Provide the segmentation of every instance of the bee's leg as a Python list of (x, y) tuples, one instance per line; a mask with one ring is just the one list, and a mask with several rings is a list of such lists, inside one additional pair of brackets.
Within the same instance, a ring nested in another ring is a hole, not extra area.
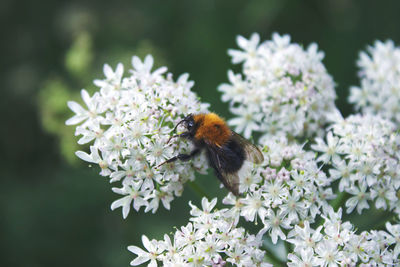
[(183, 133), (171, 136), (168, 140), (167, 143), (168, 144), (172, 138), (180, 137), (183, 138), (187, 138), (191, 135), (190, 134), (189, 132), (183, 132)]
[(165, 164), (173, 162), (177, 160), (186, 161), (190, 160), (193, 157), (200, 152), (200, 149), (196, 148), (189, 154), (178, 154), (178, 155), (171, 158), (162, 163), (155, 167), (157, 168)]

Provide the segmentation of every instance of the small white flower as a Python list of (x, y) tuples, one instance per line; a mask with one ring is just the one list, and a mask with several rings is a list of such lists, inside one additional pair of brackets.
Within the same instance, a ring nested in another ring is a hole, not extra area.
[(92, 119), (96, 121), (100, 120), (102, 117), (98, 116), (105, 111), (105, 108), (98, 93), (95, 93), (91, 98), (86, 90), (82, 89), (81, 91), (81, 95), (88, 109), (86, 110), (80, 105), (74, 101), (70, 101), (67, 103), (69, 108), (76, 114), (71, 118), (66, 121), (66, 125), (74, 125), (82, 122), (89, 119)]
[(232, 49), (228, 50), (228, 54), (233, 57), (232, 58), (232, 63), (236, 64), (241, 62), (250, 60), (255, 58), (256, 54), (256, 52), (260, 39), (259, 34), (255, 33), (253, 33), (249, 40), (247, 40), (243, 37), (241, 36), (237, 36), (237, 42), (240, 48), (241, 48), (245, 51), (238, 50), (234, 50)]
[(267, 214), (267, 210), (263, 206), (264, 204), (261, 198), (261, 191), (254, 191), (256, 192), (252, 192), (252, 195), (248, 194), (245, 199), (242, 200), (243, 206), (242, 210), (241, 211), (241, 216), (245, 217), (247, 221), (254, 221), (256, 217), (257, 213), (260, 218), (264, 218)]
[[(205, 173), (208, 166), (205, 155), (199, 155), (194, 161), (183, 164), (166, 164), (157, 169), (155, 167), (179, 153), (188, 153), (191, 148), (187, 140), (176, 138), (167, 146), (167, 141), (172, 134), (173, 126), (189, 113), (196, 113), (207, 112), (208, 104), (200, 103), (197, 96), (190, 90), (194, 83), (188, 80), (188, 75), (184, 74), (174, 81), (171, 73), (163, 74), (168, 70), (164, 66), (152, 72), (154, 60), (150, 54), (142, 62), (136, 55), (132, 59), (133, 69), (130, 76), (123, 77), (124, 68), (120, 63), (114, 72), (106, 63), (104, 67), (105, 80), (95, 80), (95, 84), (101, 88), (91, 96), (84, 90), (81, 91), (82, 98), (87, 107), (86, 109), (77, 103), (72, 101), (67, 104), (75, 114), (66, 124), (78, 124), (76, 128), (76, 135), (80, 135), (79, 144), (90, 144), (90, 154), (77, 150), (76, 155), (83, 160), (101, 166), (101, 175), (110, 177), (110, 182), (121, 182), (124, 187), (112, 189), (117, 193), (124, 196), (112, 204), (112, 209), (123, 206), (123, 218), (127, 217), (132, 199), (135, 210), (139, 210), (140, 206), (145, 206), (145, 212), (156, 212), (160, 202), (169, 210), (171, 201), (182, 194), (183, 184), (189, 180), (193, 180), (195, 171)], [(132, 181), (141, 187), (132, 186)]]
[(275, 214), (273, 210), (269, 210), (269, 212), (263, 222), (264, 224), (264, 228), (259, 232), (263, 233), (268, 232), (270, 235), (273, 243), (276, 244), (279, 236), (281, 240), (286, 240), (286, 236), (282, 230), (281, 228), (288, 229), (290, 229), (290, 222), (281, 211)]
[(112, 69), (108, 64), (104, 64), (103, 71), (106, 77), (106, 79), (102, 80), (94, 80), (94, 84), (99, 87), (100, 87), (103, 93), (107, 94), (111, 92), (113, 90), (119, 90), (121, 84), (121, 80), (123, 75), (124, 69), (123, 64), (119, 63), (116, 68), (115, 73)]
[(332, 159), (333, 161), (337, 161), (339, 160), (338, 153), (339, 148), (338, 147), (339, 138), (335, 136), (333, 136), (332, 132), (328, 132), (327, 137), (327, 144), (325, 144), (323, 140), (320, 138), (316, 138), (316, 140), (317, 144), (315, 144), (310, 147), (316, 151), (324, 153), (318, 157), (317, 161), (321, 161), (326, 163), (330, 161)]
[(111, 165), (111, 160), (113, 159), (108, 158), (108, 153), (106, 152), (102, 152), (102, 157), (100, 157), (99, 152), (97, 148), (93, 146), (90, 147), (91, 153), (92, 154), (86, 154), (88, 153), (82, 151), (78, 151), (74, 154), (80, 158), (85, 161), (98, 164), (101, 169), (100, 175), (104, 176), (108, 176), (111, 174), (111, 170), (109, 168)]
[(369, 201), (375, 201), (375, 207), (380, 208), (393, 210), (397, 213), (399, 212), (398, 205), (399, 199), (395, 192), (400, 186), (400, 153), (397, 152), (400, 139), (393, 124), (389, 121), (385, 120), (378, 116), (366, 115), (352, 115), (345, 119), (338, 117), (331, 127), (332, 130), (327, 134), (327, 145), (319, 138), (316, 139), (317, 144), (311, 145), (312, 149), (321, 153), (318, 160), (326, 164), (330, 167), (329, 172), (332, 179), (339, 179), (339, 190), (348, 192), (353, 196), (347, 200), (346, 205), (348, 213), (352, 212), (356, 207), (359, 214), (364, 209), (369, 207)]
[(287, 240), (289, 242), (295, 244), (296, 251), (304, 249), (315, 249), (316, 244), (321, 240), (323, 236), (320, 232), (323, 226), (319, 226), (316, 230), (310, 228), (310, 224), (308, 221), (304, 221), (304, 226), (302, 227), (296, 225), (294, 230), (293, 230), (289, 233), (289, 237), (295, 236), (294, 237), (296, 238), (291, 238)]
[(400, 252), (400, 224), (394, 225), (390, 224), (392, 223), (387, 222), (386, 224), (386, 228), (387, 230), (392, 236), (394, 240), (390, 243), (394, 243), (395, 245), (394, 249), (393, 250), (394, 258), (396, 258), (399, 256)]
[[(285, 240), (288, 230), (292, 230), (298, 225), (303, 223), (309, 226), (307, 220), (313, 222), (323, 208), (329, 206), (327, 200), (334, 196), (330, 187), (332, 180), (323, 173), (317, 165), (315, 153), (303, 151), (302, 146), (294, 144), (289, 144), (285, 136), (278, 139), (262, 139), (263, 152), (265, 160), (263, 164), (254, 168), (248, 175), (253, 176), (253, 178), (244, 177), (240, 182), (245, 184), (249, 180), (255, 183), (250, 186), (241, 186), (243, 189), (243, 195), (236, 197), (231, 194), (224, 198), (223, 203), (231, 206), (226, 213), (234, 218), (234, 223), (238, 222), (239, 216), (244, 217), (248, 221), (252, 221), (257, 224), (259, 218), (264, 226), (257, 236), (261, 238), (263, 236), (270, 236), (275, 244), (280, 239)], [(270, 164), (271, 157), (280, 163), (276, 165)], [(320, 238), (316, 232), (314, 238)]]
[(307, 213), (306, 210), (306, 203), (300, 201), (301, 195), (302, 197), (302, 192), (300, 191), (293, 191), (292, 194), (287, 195), (287, 202), (281, 205), (280, 204), (280, 208), (283, 212), (284, 217), (285, 216), (287, 215), (288, 220), (292, 223), (298, 223), (300, 219), (301, 218), (305, 218)]
[(367, 187), (364, 182), (360, 187), (358, 187), (354, 186), (344, 190), (347, 190), (345, 191), (355, 196), (348, 199), (345, 204), (347, 208), (346, 212), (350, 214), (357, 205), (357, 211), (360, 215), (362, 211), (362, 210), (366, 208), (370, 208), (367, 202), (370, 198), (369, 199), (369, 195), (366, 191)]
[(289, 267), (306, 267), (317, 266), (322, 264), (322, 261), (314, 256), (313, 249), (309, 248), (305, 248), (307, 249), (302, 249), (300, 252), (300, 258), (298, 257), (294, 254), (289, 254), (288, 256), (288, 260), (291, 261), (287, 263)]
[(245, 107), (233, 108), (231, 110), (232, 113), (238, 115), (238, 117), (228, 120), (228, 124), (232, 126), (235, 126), (235, 131), (238, 132), (242, 132), (245, 134), (243, 134), (245, 138), (249, 138), (251, 135), (252, 131), (259, 130), (259, 125), (255, 122), (261, 119), (261, 113), (258, 113), (258, 114), (253, 111), (257, 109), (255, 106), (246, 108)]
[(114, 192), (121, 195), (126, 195), (126, 196), (113, 202), (111, 205), (111, 209), (113, 210), (119, 207), (122, 207), (123, 217), (124, 219), (128, 216), (130, 209), (130, 207), (133, 200), (133, 206), (136, 211), (138, 211), (139, 210), (141, 206), (146, 206), (147, 202), (140, 196), (140, 188), (142, 183), (140, 181), (138, 182), (134, 182), (131, 180), (126, 180), (128, 181), (124, 183), (122, 188), (112, 188), (113, 192)]
[[(304, 222), (304, 229), (298, 226), (289, 234), (291, 238), (287, 240), (294, 245), (294, 253), (288, 255), (292, 267), (294, 263), (301, 264), (300, 257), (304, 260), (306, 258), (309, 262), (313, 262), (313, 266), (392, 266), (396, 261), (398, 264), (398, 254), (390, 248), (396, 241), (388, 233), (381, 231), (362, 232), (361, 234), (356, 234), (352, 225), (348, 222), (342, 222), (341, 213), (341, 209), (336, 213), (332, 207), (325, 209), (322, 217), (324, 220), (323, 226), (319, 226), (317, 230), (311, 229), (307, 221)], [(391, 226), (387, 224), (388, 231)], [(307, 254), (304, 253), (307, 249)]]
[(365, 114), (378, 115), (395, 123), (399, 129), (400, 125), (400, 107), (399, 103), (400, 99), (400, 48), (395, 46), (392, 40), (385, 41), (387, 42), (376, 41), (373, 46), (369, 46), (366, 52), (361, 52), (357, 63), (360, 69), (359, 74), (361, 86), (357, 87), (354, 86), (350, 88), (350, 92), (349, 101), (355, 104), (356, 109), (361, 111)]
[(130, 262), (131, 266), (136, 266), (141, 264), (150, 260), (150, 262), (148, 266), (152, 267), (156, 267), (157, 265), (157, 257), (164, 251), (163, 247), (158, 245), (156, 240), (154, 240), (150, 241), (144, 234), (142, 237), (142, 241), (144, 246), (147, 250), (149, 252), (147, 252), (136, 246), (130, 246), (129, 245), (128, 250), (137, 255), (137, 258)]
[(153, 66), (154, 60), (152, 56), (153, 55), (147, 55), (144, 61), (142, 62), (139, 57), (135, 56), (132, 57), (132, 65), (134, 69), (130, 71), (135, 75), (139, 76), (143, 76), (148, 79), (140, 81), (145, 83), (142, 84), (144, 85), (151, 85), (152, 82), (154, 82), (159, 79), (161, 74), (165, 73), (168, 69), (165, 67), (161, 67), (153, 72), (151, 72), (151, 70)]
[(339, 251), (336, 243), (330, 240), (324, 240), (318, 244), (315, 250), (316, 253), (321, 261), (321, 266), (325, 266), (334, 267), (339, 266), (339, 262), (341, 261), (343, 256), (341, 252)]
[(334, 82), (322, 63), (323, 53), (319, 52), (316, 45), (312, 44), (305, 50), (298, 44), (290, 42), (290, 36), (273, 34), (271, 40), (260, 43), (260, 36), (255, 33), (248, 40), (241, 36), (237, 36), (237, 43), (241, 50), (228, 50), (228, 54), (232, 57), (232, 64), (243, 63), (242, 72), (238, 74), (228, 71), (229, 84), (221, 84), (218, 89), (223, 93), (222, 98), (224, 102), (230, 101), (230, 110), (236, 116), (229, 121), (231, 125), (236, 126), (235, 130), (243, 134), (247, 138), (255, 131), (261, 131), (268, 136), (282, 135), (287, 136), (313, 136), (322, 134), (322, 126), (326, 124), (329, 115), (336, 112)]
[(187, 225), (177, 229), (173, 235), (173, 242), (168, 235), (164, 235), (164, 240), (158, 241), (154, 240), (150, 241), (144, 236), (142, 237), (143, 245), (149, 251), (147, 252), (135, 246), (130, 246), (127, 248), (138, 256), (131, 263), (131, 265), (138, 265), (150, 260), (151, 266), (157, 266), (157, 262), (164, 266), (225, 266), (226, 262), (230, 262), (233, 266), (254, 266), (273, 267), (269, 263), (265, 262), (264, 257), (265, 252), (259, 248), (262, 244), (261, 239), (247, 233), (244, 228), (237, 227), (237, 223), (232, 216), (233, 214), (226, 209), (220, 210), (214, 210), (217, 200), (216, 198), (210, 201), (203, 197), (202, 202), (202, 210), (190, 203), (191, 209), (191, 221)]

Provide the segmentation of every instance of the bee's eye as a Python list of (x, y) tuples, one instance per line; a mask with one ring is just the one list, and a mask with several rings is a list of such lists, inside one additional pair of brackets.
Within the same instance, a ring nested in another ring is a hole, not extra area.
[(192, 128), (194, 126), (194, 122), (192, 121), (188, 121), (187, 126), (189, 127), (187, 128)]

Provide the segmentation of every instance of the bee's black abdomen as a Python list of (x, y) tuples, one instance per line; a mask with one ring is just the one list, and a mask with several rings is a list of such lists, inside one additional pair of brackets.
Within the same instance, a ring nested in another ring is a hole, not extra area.
[(226, 144), (219, 148), (218, 149), (218, 162), (214, 162), (217, 160), (211, 160), (216, 158), (215, 155), (210, 154), (216, 152), (207, 148), (208, 157), (211, 165), (214, 169), (219, 169), (214, 165), (218, 164), (220, 169), (227, 173), (233, 173), (238, 171), (242, 166), (245, 159), (245, 152), (243, 148), (239, 144), (233, 140), (229, 140)]
[(222, 148), (225, 152), (229, 161), (225, 163), (225, 167), (223, 167), (226, 171), (228, 173), (237, 172), (242, 166), (244, 162), (245, 158), (245, 152), (243, 148), (236, 142), (233, 140), (229, 140), (226, 145), (225, 144)]

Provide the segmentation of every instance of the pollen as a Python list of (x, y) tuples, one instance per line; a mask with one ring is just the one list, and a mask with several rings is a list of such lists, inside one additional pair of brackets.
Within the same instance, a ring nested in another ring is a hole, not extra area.
[(231, 135), (231, 132), (225, 121), (215, 113), (210, 113), (206, 114), (200, 114), (194, 116), (195, 123), (199, 125), (195, 135), (195, 138), (199, 140), (203, 139), (205, 141), (216, 145), (220, 147), (226, 143), (229, 139)]

